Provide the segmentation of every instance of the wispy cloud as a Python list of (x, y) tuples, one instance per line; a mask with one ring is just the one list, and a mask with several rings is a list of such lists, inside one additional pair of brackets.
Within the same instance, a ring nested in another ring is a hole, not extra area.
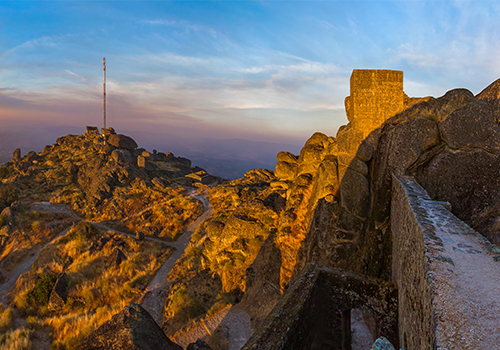
[(84, 81), (88, 80), (82, 76), (75, 73), (71, 71), (66, 69), (65, 72), (73, 76), (77, 77), (83, 81)]
[(158, 25), (177, 28), (186, 31), (200, 32), (212, 35), (216, 37), (217, 33), (213, 28), (206, 26), (192, 23), (192, 22), (181, 20), (153, 19), (155, 20), (145, 20), (140, 22), (151, 25)]

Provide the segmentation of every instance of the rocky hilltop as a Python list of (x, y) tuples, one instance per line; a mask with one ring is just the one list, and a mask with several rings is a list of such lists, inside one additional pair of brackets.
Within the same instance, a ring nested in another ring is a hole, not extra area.
[[(139, 147), (132, 138), (117, 133), (111, 128), (98, 132), (97, 128), (87, 127), (85, 134), (60, 137), (55, 144), (46, 146), (41, 153), (29, 152), (23, 157), (19, 148), (14, 152), (12, 160), (0, 167), (0, 317), (1, 343), (15, 348), (58, 349), (74, 349), (94, 330), (132, 301), (140, 301), (149, 283), (163, 264), (177, 247), (174, 242), (204, 210), (204, 205), (192, 196), (195, 185), (225, 180), (211, 176), (199, 167), (191, 167), (191, 160), (154, 150), (149, 152)], [(139, 319), (139, 327), (155, 321), (148, 315)], [(159, 329), (158, 338), (151, 348), (167, 336)], [(144, 339), (135, 345), (144, 349)], [(131, 348), (125, 343), (116, 348)]]

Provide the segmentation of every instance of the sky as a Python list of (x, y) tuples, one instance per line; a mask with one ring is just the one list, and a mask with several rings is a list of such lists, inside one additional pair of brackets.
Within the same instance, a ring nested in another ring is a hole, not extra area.
[(86, 125), (102, 126), (102, 57), (107, 60), (107, 125), (133, 137), (142, 147), (187, 156), (206, 166), (209, 159), (240, 163), (240, 170), (255, 165), (273, 169), (278, 150), (287, 150), (296, 153), (316, 130), (335, 137), (338, 127), (347, 123), (343, 99), (349, 95), (349, 78), (353, 69), (392, 69), (404, 71), (404, 90), (410, 96), (440, 96), (452, 88), (467, 88), (476, 94), (500, 76), (500, 1), (325, 1), (0, 1), (0, 144), (11, 153), (18, 144), (40, 149), (65, 133), (83, 133)]

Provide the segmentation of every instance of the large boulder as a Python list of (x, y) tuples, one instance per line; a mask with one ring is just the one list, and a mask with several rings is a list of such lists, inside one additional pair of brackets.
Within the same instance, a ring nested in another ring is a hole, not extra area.
[(107, 142), (113, 146), (117, 148), (124, 149), (132, 150), (138, 147), (137, 143), (131, 138), (125, 135), (121, 134), (110, 134), (108, 138)]
[(22, 149), (18, 148), (13, 152), (13, 156), (12, 161), (15, 162), (19, 162), (21, 158), (21, 150)]
[(112, 350), (182, 350), (182, 347), (176, 344), (170, 340), (146, 310), (139, 305), (135, 304), (128, 304), (122, 311), (115, 315), (108, 321), (103, 324), (89, 335), (77, 349), (80, 350), (99, 350), (103, 349)]
[(57, 280), (50, 295), (49, 302), (49, 308), (52, 310), (61, 310), (64, 306), (67, 300), (67, 290), (68, 286), (67, 275), (63, 273), (59, 275)]
[(297, 171), (298, 168), (297, 163), (290, 163), (283, 161), (278, 161), (275, 168), (275, 172), (274, 173), (277, 178), (281, 180), (292, 180), (295, 178)]
[(127, 259), (126, 255), (118, 248), (116, 246), (112, 251), (111, 255), (109, 256), (107, 260), (107, 264), (108, 268), (118, 268), (121, 264), (121, 263)]
[(477, 148), (496, 154), (500, 153), (500, 128), (495, 120), (487, 103), (479, 101), (475, 103), (470, 103), (450, 114), (447, 119), (440, 124), (441, 133), (446, 143), (453, 149), (470, 148), (470, 149)]

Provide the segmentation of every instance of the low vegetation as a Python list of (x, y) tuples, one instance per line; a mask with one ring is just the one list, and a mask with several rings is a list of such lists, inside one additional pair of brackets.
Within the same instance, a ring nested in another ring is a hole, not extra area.
[[(53, 349), (74, 349), (84, 337), (129, 303), (139, 298), (157, 270), (170, 254), (171, 250), (160, 243), (145, 241), (138, 241), (133, 238), (109, 232), (102, 232), (92, 225), (82, 221), (70, 230), (67, 234), (45, 248), (40, 254), (32, 269), (21, 276), (14, 294), (14, 302), (20, 314), (28, 317), (31, 326), (46, 327), (53, 335)], [(63, 272), (65, 273), (66, 299), (60, 306), (50, 300), (54, 285)], [(116, 254), (117, 249), (124, 253), (126, 260), (119, 262)]]

